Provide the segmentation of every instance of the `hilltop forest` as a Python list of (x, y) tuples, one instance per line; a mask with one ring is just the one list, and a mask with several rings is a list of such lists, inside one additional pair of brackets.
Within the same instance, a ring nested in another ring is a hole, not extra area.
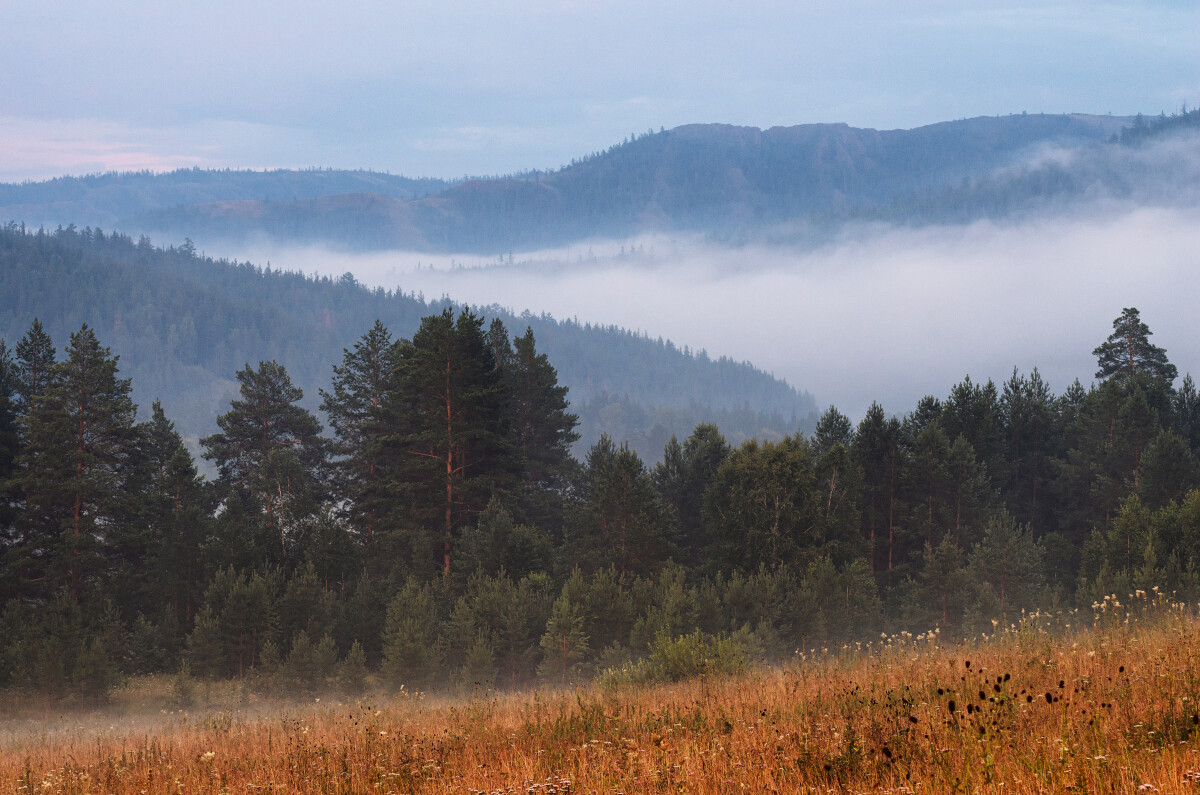
[(57, 342), (37, 322), (0, 350), (0, 682), (63, 698), (97, 698), (128, 675), (157, 672), (244, 679), (248, 686), (303, 692), (336, 682), (353, 691), (373, 675), (391, 688), (515, 686), (537, 681), (563, 683), (636, 661), (679, 637), (765, 659), (902, 629), (957, 637), (1039, 607), (1087, 605), (1107, 594), (1156, 589), (1200, 597), (1200, 415), (1192, 378), (1181, 379), (1135, 308), (1125, 309), (1096, 348), (1096, 382), (1055, 394), (1034, 370), (998, 385), (967, 380), (896, 415), (875, 404), (857, 424), (830, 407), (811, 433), (731, 444), (712, 423), (666, 443), (661, 462), (650, 467), (629, 446), (602, 435), (579, 461), (569, 453), (578, 428), (555, 368), (529, 329), (514, 337), (500, 320), (449, 307), (422, 318), (411, 336), (397, 336), (376, 321), (332, 363), (329, 387), (319, 395), (325, 428), (284, 366), (270, 359), (237, 371), (238, 392), (199, 447), (215, 476), (205, 479), (170, 419), (157, 403), (141, 422), (117, 359), (87, 324)]

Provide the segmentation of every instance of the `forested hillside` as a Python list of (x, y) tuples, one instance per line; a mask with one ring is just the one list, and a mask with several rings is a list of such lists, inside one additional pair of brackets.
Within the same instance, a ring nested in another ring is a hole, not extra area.
[(510, 335), (502, 323), (452, 308), (424, 317), (409, 338), (374, 323), (332, 364), (332, 386), (320, 396), (328, 427), (302, 405), (288, 370), (271, 360), (237, 370), (238, 391), (200, 447), (216, 474), (207, 481), (161, 407), (137, 422), (129, 382), (93, 329), (83, 325), (60, 350), (38, 322), (0, 352), (0, 614), (0, 684), (61, 698), (99, 698), (130, 673), (175, 672), (178, 698), (185, 699), (192, 676), (239, 678), (246, 687), (294, 695), (335, 686), (359, 692), (369, 678), (396, 689), (564, 684), (609, 668), (634, 681), (751, 657), (771, 658), (904, 630), (955, 639), (1044, 607), (1100, 609), (1131, 594), (1172, 593), (1183, 603), (1200, 597), (1200, 398), (1190, 377), (1182, 379), (1135, 308), (1125, 308), (1096, 349), (1096, 382), (1054, 393), (1035, 370), (997, 385), (966, 380), (898, 415), (874, 404), (857, 426), (831, 407), (811, 434), (732, 445), (712, 423), (667, 443), (661, 463), (649, 468), (635, 452), (603, 435), (579, 462), (568, 454), (577, 428), (554, 368), (532, 333)]
[(400, 199), (413, 199), (445, 189), (452, 183), (436, 179), (412, 179), (383, 173), (319, 169), (254, 171), (236, 170), (205, 170), (194, 168), (163, 173), (133, 172), (61, 177), (41, 182), (0, 185), (0, 222), (17, 221), (32, 227), (67, 225), (112, 228), (117, 221), (159, 209), (231, 201), (286, 202), (335, 195), (366, 193)]
[(1071, 152), (1057, 152), (1028, 164), (979, 176), (965, 178), (958, 183), (904, 193), (886, 204), (850, 212), (828, 214), (827, 221), (846, 218), (880, 220), (907, 224), (960, 223), (983, 219), (1027, 218), (1065, 210), (1081, 200), (1095, 202), (1126, 202), (1144, 206), (1196, 206), (1200, 199), (1200, 110), (1183, 110), (1170, 116), (1164, 115), (1148, 120), (1138, 114), (1131, 125), (1102, 143)]
[(828, 215), (886, 205), (896, 197), (941, 190), (1022, 162), (1041, 147), (1073, 149), (1110, 138), (1128, 120), (1111, 117), (1037, 114), (967, 119), (905, 130), (856, 129), (843, 124), (816, 124), (766, 129), (702, 123), (636, 136), (556, 170), (450, 184), (361, 172), (314, 171), (236, 172), (181, 171), (162, 175), (106, 175), (0, 187), (0, 220), (114, 227), (127, 234), (147, 233), (173, 241), (238, 241), (266, 236), (293, 244), (319, 243), (357, 250), (397, 248), (422, 251), (504, 253), (601, 236), (623, 237), (650, 231), (699, 231), (732, 236), (818, 213)]
[[(399, 336), (414, 332), (422, 316), (443, 307), (400, 292), (365, 289), (348, 275), (338, 280), (313, 278), (198, 256), (191, 245), (158, 249), (147, 240), (71, 228), (50, 233), (9, 226), (0, 230), (0, 337), (15, 341), (37, 317), (56, 341), (88, 323), (121, 358), (122, 369), (134, 379), (133, 399), (145, 410), (158, 399), (191, 442), (215, 429), (214, 420), (238, 389), (233, 374), (244, 365), (268, 359), (281, 362), (305, 393), (303, 405), (316, 410), (318, 389), (329, 384), (331, 362), (377, 318)], [(699, 421), (722, 421), (734, 439), (763, 435), (776, 439), (815, 422), (813, 398), (748, 365), (691, 352), (614, 327), (598, 327), (533, 315), (516, 317), (489, 307), (488, 316), (500, 317), (516, 334), (531, 326), (544, 350), (560, 362), (560, 374), (582, 423), (581, 451), (604, 431), (629, 442), (652, 459), (672, 433), (685, 433)]]
[(649, 231), (692, 230), (721, 233), (757, 228), (820, 211), (834, 211), (883, 204), (897, 194), (936, 187), (983, 175), (1039, 145), (1075, 146), (1108, 138), (1121, 124), (1107, 117), (1040, 115), (984, 117), (905, 130), (880, 131), (835, 124), (758, 129), (725, 125), (692, 125), (638, 136), (551, 173), (501, 179), (473, 180), (417, 201), (401, 201), (378, 196), (332, 197), (289, 203), (220, 204), (167, 209), (123, 221), (120, 227), (195, 239), (238, 239), (262, 234), (297, 243), (326, 242), (345, 247), (495, 253), (553, 245), (591, 237), (623, 237)]

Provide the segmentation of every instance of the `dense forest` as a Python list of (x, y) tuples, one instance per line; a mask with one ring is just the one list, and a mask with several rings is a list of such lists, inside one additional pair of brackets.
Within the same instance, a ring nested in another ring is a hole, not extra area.
[(500, 320), (449, 307), (424, 317), (410, 337), (397, 337), (378, 321), (343, 351), (319, 400), (328, 428), (307, 408), (286, 367), (270, 359), (237, 371), (238, 393), (199, 446), (216, 475), (205, 479), (160, 404), (141, 422), (116, 358), (88, 325), (74, 331), (62, 351), (36, 320), (0, 359), (0, 682), (66, 699), (98, 697), (128, 674), (175, 671), (178, 677), (239, 677), (247, 686), (294, 694), (332, 685), (358, 690), (372, 675), (389, 688), (477, 687), (569, 682), (605, 669), (637, 671), (640, 659), (684, 637), (717, 655), (732, 645), (750, 657), (774, 658), (903, 630), (957, 637), (1039, 608), (1084, 607), (1145, 590), (1200, 597), (1200, 399), (1190, 376), (1181, 379), (1135, 308), (1125, 308), (1096, 349), (1096, 381), (1055, 394), (1035, 370), (998, 384), (964, 381), (898, 415), (874, 404), (858, 424), (830, 407), (811, 434), (730, 444), (712, 423), (666, 443), (661, 462), (651, 468), (629, 446), (602, 435), (579, 461), (569, 454), (578, 428), (555, 368), (529, 330), (513, 338)]
[[(144, 409), (159, 399), (196, 453), (198, 438), (216, 431), (215, 418), (239, 389), (233, 375), (241, 366), (264, 358), (279, 361), (306, 395), (304, 406), (316, 411), (318, 390), (330, 386), (330, 363), (359, 336), (363, 323), (378, 318), (397, 334), (412, 335), (423, 316), (449, 305), (397, 291), (366, 289), (348, 274), (338, 279), (316, 278), (202, 256), (190, 243), (161, 249), (142, 239), (71, 227), (50, 232), (11, 225), (0, 227), (0, 337), (17, 340), (36, 316), (54, 339), (62, 339), (85, 323), (103, 337), (134, 381), (133, 398)], [(815, 401), (808, 395), (746, 363), (710, 358), (702, 351), (680, 350), (669, 342), (622, 330), (527, 314), (518, 316), (491, 306), (486, 311), (518, 332), (531, 327), (547, 353), (559, 364), (559, 376), (572, 393), (572, 410), (581, 417), (579, 455), (605, 431), (626, 440), (647, 459), (656, 457), (672, 434), (685, 435), (700, 421), (719, 421), (735, 441), (753, 437), (781, 438), (815, 423)]]

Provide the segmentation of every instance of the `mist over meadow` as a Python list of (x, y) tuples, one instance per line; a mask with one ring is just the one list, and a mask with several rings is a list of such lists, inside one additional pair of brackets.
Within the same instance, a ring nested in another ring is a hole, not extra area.
[(813, 250), (783, 245), (728, 246), (676, 235), (590, 243), (499, 258), (402, 253), (348, 254), (322, 249), (261, 246), (232, 254), (283, 269), (334, 276), (349, 272), (364, 284), (466, 302), (631, 328), (719, 356), (746, 359), (858, 419), (874, 399), (890, 412), (905, 413), (925, 393), (943, 394), (963, 376), (1000, 381), (1036, 367), (1057, 392), (1078, 378), (1086, 385), (1095, 371), (1094, 347), (1110, 333), (1112, 320), (1124, 306), (1136, 306), (1182, 373), (1192, 371), (1199, 352), (1190, 304), (1200, 285), (1195, 253), (1200, 250), (1200, 209), (1123, 207), (1003, 224), (988, 222), (914, 229), (885, 226), (860, 226), (843, 230), (838, 240)]

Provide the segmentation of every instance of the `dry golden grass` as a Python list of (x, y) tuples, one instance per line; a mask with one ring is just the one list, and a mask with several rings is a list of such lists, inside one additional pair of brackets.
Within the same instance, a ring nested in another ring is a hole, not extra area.
[(875, 792), (1116, 793), (1200, 791), (1200, 623), (1191, 612), (1148, 596), (1132, 611), (1113, 600), (1091, 615), (1036, 616), (975, 642), (942, 647), (933, 635), (894, 637), (868, 647), (804, 654), (789, 665), (739, 676), (640, 689), (526, 693), (453, 701), (403, 694), (371, 703), (316, 703), (268, 712), (258, 704), (242, 710), (130, 718), (51, 721), (40, 731), (9, 731), (0, 745), (0, 789), (21, 793), (398, 793), (421, 792), (553, 793), (618, 792)]

